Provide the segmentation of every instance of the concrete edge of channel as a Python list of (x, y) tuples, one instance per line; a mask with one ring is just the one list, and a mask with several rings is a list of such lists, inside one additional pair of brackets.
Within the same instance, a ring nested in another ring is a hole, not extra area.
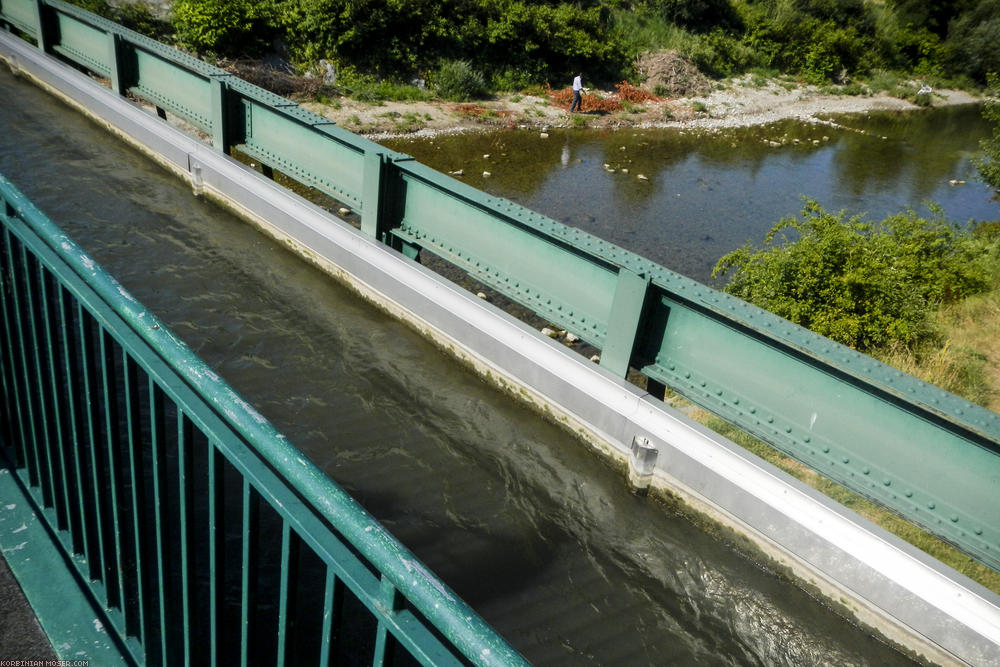
[(196, 194), (204, 194), (235, 211), (384, 310), (411, 324), (485, 377), (549, 415), (621, 465), (634, 464), (637, 442), (656, 457), (645, 472), (653, 488), (678, 497), (706, 518), (739, 533), (806, 586), (818, 590), (836, 606), (918, 659), (940, 664), (1000, 665), (1000, 597), (638, 389), (445, 279), (362, 234), (339, 219), (132, 104), (95, 81), (8, 34), (0, 33), (0, 54), (16, 74), (24, 74), (187, 180)]

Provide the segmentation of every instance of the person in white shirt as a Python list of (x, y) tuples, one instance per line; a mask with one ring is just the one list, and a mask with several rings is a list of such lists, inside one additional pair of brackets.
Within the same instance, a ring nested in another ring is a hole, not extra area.
[(585, 90), (582, 85), (582, 74), (577, 74), (574, 79), (572, 84), (573, 96), (573, 101), (570, 109), (570, 113), (581, 109), (582, 93)]

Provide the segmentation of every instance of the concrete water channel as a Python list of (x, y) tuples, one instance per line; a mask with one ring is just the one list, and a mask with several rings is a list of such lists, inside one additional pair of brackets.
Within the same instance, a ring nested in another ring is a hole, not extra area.
[(629, 492), (622, 478), (565, 432), (517, 405), (448, 358), (406, 326), (376, 310), (240, 220), (195, 197), (185, 185), (43, 91), (0, 71), (0, 169), (325, 471), (351, 493), (521, 651), (536, 664), (907, 664), (907, 657), (839, 616), (834, 610), (739, 551), (739, 539), (704, 531), (693, 517)]

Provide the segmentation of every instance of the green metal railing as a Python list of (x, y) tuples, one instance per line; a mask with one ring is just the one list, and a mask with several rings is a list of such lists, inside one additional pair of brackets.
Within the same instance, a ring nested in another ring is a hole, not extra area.
[(525, 664), (522, 658), (356, 503), (297, 450), (0, 175), (0, 450), (51, 531), (53, 543), (75, 568), (127, 662), (155, 664), (330, 664), (353, 663), (392, 664), (408, 655), (420, 664)]
[(678, 275), (635, 254), (516, 205), (485, 194), (345, 130), (287, 100), (59, 0), (0, 0), (0, 20), (34, 38), (41, 48), (108, 78), (112, 89), (142, 98), (204, 130), (219, 151), (236, 149), (353, 207), (361, 213), (363, 232), (414, 258), (424, 249), (447, 258), (473, 276), (600, 349), (602, 366), (623, 377), (632, 366), (647, 376), (652, 393), (661, 395), (666, 386), (845, 486), (903, 515), (993, 568), (1000, 570), (1000, 513), (994, 510), (1000, 491), (1000, 415), (990, 412), (739, 300)]

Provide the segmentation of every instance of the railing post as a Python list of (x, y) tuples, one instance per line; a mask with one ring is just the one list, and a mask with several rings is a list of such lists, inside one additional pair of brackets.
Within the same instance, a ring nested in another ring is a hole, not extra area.
[(41, 51), (48, 53), (52, 49), (48, 39), (47, 20), (48, 13), (44, 0), (35, 0), (34, 6), (37, 30), (36, 34), (37, 46)]
[(378, 151), (370, 151), (365, 153), (362, 187), (362, 205), (361, 226), (362, 232), (381, 241), (385, 241), (384, 209), (386, 202), (385, 186), (388, 157), (385, 153)]
[(607, 334), (604, 347), (601, 351), (601, 365), (617, 375), (626, 377), (639, 330), (642, 322), (647, 294), (650, 280), (627, 269), (621, 267), (612, 303)]
[(110, 88), (120, 95), (124, 95), (129, 83), (126, 78), (123, 65), (122, 50), (122, 40), (120, 35), (116, 32), (107, 32), (108, 50), (108, 59), (110, 66)]
[(212, 76), (209, 80), (211, 91), (211, 122), (213, 147), (223, 153), (228, 155), (231, 145), (229, 133), (228, 112), (228, 87), (222, 77)]

